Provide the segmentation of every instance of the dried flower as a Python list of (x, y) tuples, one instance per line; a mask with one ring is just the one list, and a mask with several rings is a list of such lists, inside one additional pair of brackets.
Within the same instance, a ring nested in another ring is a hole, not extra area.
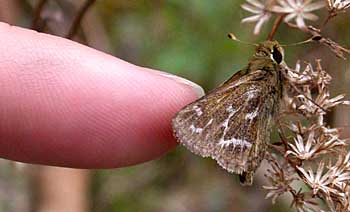
[(259, 34), (261, 29), (262, 25), (269, 20), (271, 16), (271, 12), (269, 11), (270, 1), (266, 1), (263, 3), (257, 0), (247, 0), (247, 3), (241, 5), (241, 6), (243, 9), (252, 13), (256, 15), (254, 15), (250, 16), (243, 19), (242, 18), (242, 23), (255, 22), (256, 22), (256, 24), (254, 30), (254, 34)]
[(277, 13), (287, 14), (286, 15), (284, 19), (285, 22), (289, 22), (293, 19), (295, 19), (296, 25), (301, 29), (307, 29), (304, 19), (314, 21), (318, 20), (318, 17), (312, 13), (311, 12), (319, 9), (325, 6), (324, 2), (323, 1), (319, 1), (311, 4), (312, 0), (278, 0), (278, 1), (280, 5), (273, 6), (272, 10)]
[(327, 4), (328, 8), (329, 11), (334, 12), (344, 11), (349, 8), (350, 8), (350, 0), (327, 0)]
[[(269, 168), (267, 177), (271, 185), (263, 187), (268, 191), (267, 197), (272, 198), (273, 203), (281, 194), (290, 193), (293, 197), (293, 201), (292, 205), (299, 211), (320, 211), (320, 205), (317, 205), (317, 199), (323, 200), (331, 211), (344, 211), (350, 209), (349, 197), (350, 193), (350, 153), (343, 153), (348, 145), (348, 140), (339, 138), (340, 129), (328, 127), (323, 117), (334, 107), (341, 104), (349, 105), (349, 101), (344, 100), (344, 95), (339, 95), (332, 98), (328, 89), (332, 79), (328, 73), (322, 68), (320, 60), (316, 60), (316, 67), (313, 67), (311, 63), (306, 63), (306, 67), (303, 69), (298, 61), (294, 70), (285, 66), (286, 90), (284, 97), (286, 107), (284, 112), (285, 116), (293, 116), (293, 119), (279, 119), (280, 125), (281, 139), (284, 144), (284, 148), (275, 148), (285, 160), (279, 164), (277, 157), (272, 158), (268, 156), (268, 161), (272, 169)], [(296, 189), (294, 181), (303, 182), (311, 191), (302, 191), (302, 189)], [(335, 164), (330, 161), (326, 167), (325, 156), (331, 158), (335, 153), (340, 156)], [(317, 165), (316, 173), (311, 168)], [(289, 136), (285, 136), (287, 131)], [(289, 170), (294, 168), (294, 172)], [(287, 165), (278, 165), (287, 163)], [(307, 119), (310, 123), (306, 122)]]
[(331, 192), (336, 194), (336, 190), (328, 186), (332, 183), (332, 179), (330, 177), (330, 172), (323, 174), (324, 170), (324, 165), (325, 165), (323, 161), (321, 161), (318, 166), (316, 173), (317, 174), (314, 174), (311, 168), (307, 171), (301, 167), (297, 167), (297, 168), (303, 175), (307, 184), (310, 185), (313, 190), (313, 194), (316, 195), (320, 191), (329, 196)]
[(305, 144), (304, 143), (302, 136), (298, 135), (297, 134), (297, 138), (294, 139), (295, 144), (289, 143), (288, 144), (291, 148), (293, 150), (289, 150), (286, 152), (286, 156), (290, 155), (289, 154), (293, 155), (298, 158), (302, 160), (307, 160), (314, 156), (316, 151), (317, 151), (317, 148), (311, 148), (314, 141), (314, 133), (311, 133)]
[[(296, 94), (292, 94), (291, 96), (285, 96), (285, 100), (291, 109), (307, 117), (312, 117), (317, 115), (321, 116), (325, 115), (326, 111), (340, 104), (349, 105), (350, 101), (344, 100), (344, 95), (339, 95), (335, 97), (331, 98), (328, 89), (331, 79), (330, 75), (321, 68), (320, 60), (316, 60), (316, 69), (313, 68), (311, 64), (307, 64), (306, 68), (300, 73), (300, 65), (298, 61), (295, 70), (288, 68), (286, 76), (290, 84), (291, 88)], [(312, 95), (312, 88), (317, 88), (317, 95)]]
[(300, 61), (297, 61), (295, 68), (296, 69), (291, 69), (287, 67), (288, 71), (287, 73), (287, 77), (289, 81), (290, 82), (297, 85), (315, 84), (315, 85), (319, 84), (323, 86), (328, 85), (329, 85), (332, 79), (330, 75), (319, 66), (320, 62), (316, 61), (317, 65), (317, 69), (314, 69), (310, 63), (306, 63), (306, 65), (305, 69), (301, 72), (301, 68)]
[(275, 203), (277, 198), (282, 195), (286, 192), (293, 190), (291, 186), (290, 185), (296, 178), (293, 177), (292, 170), (287, 163), (283, 164), (283, 167), (279, 165), (276, 159), (273, 155), (267, 153), (266, 159), (268, 160), (271, 167), (272, 168), (267, 170), (267, 174), (265, 176), (270, 182), (271, 186), (263, 186), (264, 189), (268, 190), (268, 192), (265, 198), (267, 199), (271, 197), (273, 205)]
[(302, 190), (301, 188), (298, 192), (294, 193), (293, 194), (293, 199), (292, 206), (294, 206), (297, 210), (299, 212), (317, 212), (320, 210), (315, 209), (315, 206), (319, 205), (314, 201), (313, 200), (312, 195), (309, 194), (311, 193), (306, 192), (302, 192)]
[(341, 147), (347, 146), (347, 140), (341, 139), (339, 137), (339, 129), (333, 129), (326, 127), (322, 125), (313, 125), (308, 128), (303, 129), (299, 126), (292, 124), (288, 128), (293, 131), (297, 135), (294, 139), (294, 145), (292, 142), (288, 143), (290, 149), (286, 151), (285, 156), (291, 155), (297, 158), (302, 161), (306, 160), (310, 160), (319, 157), (320, 155), (328, 153), (330, 149), (335, 149)]
[(349, 208), (349, 187), (350, 173), (349, 164), (350, 152), (346, 155), (342, 154), (341, 153), (336, 164), (329, 164), (328, 171), (324, 171), (324, 163), (322, 160), (319, 164), (316, 174), (316, 176), (310, 168), (307, 172), (302, 168), (298, 167), (299, 171), (303, 174), (306, 184), (310, 186), (313, 190), (313, 194), (316, 195), (317, 194), (323, 197), (326, 201), (329, 207), (333, 211), (339, 211), (338, 208), (342, 211)]

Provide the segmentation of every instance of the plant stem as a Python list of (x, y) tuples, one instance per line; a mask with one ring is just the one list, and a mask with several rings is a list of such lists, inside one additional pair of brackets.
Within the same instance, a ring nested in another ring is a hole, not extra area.
[(321, 27), (322, 30), (326, 25), (326, 23), (327, 25), (329, 21), (337, 15), (335, 12), (329, 11), (329, 13), (327, 17), (323, 23)]
[(33, 14), (33, 18), (31, 26), (31, 29), (39, 31), (41, 31), (40, 21), (41, 19), (41, 13), (44, 7), (48, 0), (40, 0), (39, 2), (34, 9)]
[(70, 28), (69, 31), (65, 37), (69, 39), (73, 38), (77, 32), (81, 22), (88, 9), (97, 1), (95, 0), (87, 0), (81, 8), (77, 13), (77, 14), (74, 19)]
[(275, 34), (283, 19), (285, 15), (282, 15), (282, 14), (278, 16), (275, 20), (272, 28), (271, 31), (268, 36), (267, 40), (272, 40)]

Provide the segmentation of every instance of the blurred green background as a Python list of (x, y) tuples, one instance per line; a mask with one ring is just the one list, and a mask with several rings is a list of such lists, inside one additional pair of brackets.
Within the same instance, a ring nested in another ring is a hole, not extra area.
[[(77, 209), (69, 211), (250, 211), (292, 211), (288, 197), (280, 198), (277, 204), (272, 205), (270, 200), (264, 200), (265, 193), (262, 187), (264, 180), (263, 174), (264, 164), (258, 173), (253, 187), (241, 187), (235, 175), (231, 175), (216, 165), (214, 161), (197, 157), (180, 146), (173, 151), (158, 160), (131, 167), (111, 170), (89, 171), (56, 168), (15, 163), (4, 160), (0, 160), (0, 211), (47, 211), (52, 208), (57, 209), (52, 211), (67, 211), (63, 208)], [(233, 42), (227, 38), (227, 32), (233, 32), (242, 40), (253, 42), (263, 41), (271, 28), (273, 20), (264, 27), (261, 35), (253, 36), (253, 24), (240, 24), (241, 19), (249, 14), (239, 7), (244, 1), (224, 0), (216, 1), (192, 0), (188, 1), (182, 0), (100, 0), (93, 5), (85, 16), (79, 32), (75, 40), (135, 64), (172, 73), (189, 79), (204, 87), (208, 91), (232, 75), (247, 63), (254, 50), (251, 46)], [(324, 68), (330, 71), (336, 82), (333, 86), (335, 93), (349, 93), (345, 82), (349, 77), (348, 63), (338, 59), (325, 48), (315, 44), (308, 44), (285, 48), (286, 62), (293, 67), (297, 59), (312, 60), (316, 57), (323, 59)], [(42, 24), (42, 31), (60, 36), (66, 33), (74, 16), (84, 1), (60, 0), (46, 2), (42, 15), (45, 20)], [(39, 1), (15, 1), (0, 1), (0, 20), (30, 29), (35, 8)], [(343, 14), (335, 19), (324, 31), (327, 35), (344, 44), (350, 44), (349, 14)], [(297, 42), (309, 37), (298, 31), (281, 26), (275, 37), (282, 44)], [(346, 116), (338, 117), (335, 112), (329, 120), (345, 125), (348, 121)], [(324, 18), (326, 13), (319, 12), (319, 16)]]

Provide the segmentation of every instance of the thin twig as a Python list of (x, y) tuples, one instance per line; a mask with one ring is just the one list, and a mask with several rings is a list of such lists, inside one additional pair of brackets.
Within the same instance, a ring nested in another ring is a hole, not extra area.
[(323, 23), (321, 27), (322, 30), (326, 25), (327, 25), (329, 21), (337, 15), (337, 13), (330, 11), (329, 12), (329, 13), (327, 17)]
[(76, 16), (75, 17), (69, 30), (69, 31), (65, 37), (69, 39), (73, 38), (74, 36), (77, 32), (81, 22), (88, 9), (97, 1), (95, 0), (86, 0), (86, 1), (79, 11), (78, 11)]
[(275, 34), (283, 19), (285, 15), (282, 14), (280, 15), (276, 18), (270, 33), (269, 34), (267, 40), (272, 40)]
[(35, 30), (40, 31), (42, 27), (40, 25), (41, 17), (41, 13), (44, 7), (48, 0), (40, 0), (36, 6), (33, 11), (33, 18), (31, 26), (31, 29)]
[[(323, 37), (321, 34), (321, 29), (318, 29), (310, 25), (304, 30), (303, 31), (312, 35), (312, 36), (311, 40), (315, 41), (325, 46), (326, 46), (339, 58), (346, 60), (346, 58), (344, 55), (344, 53), (350, 54), (350, 46), (347, 48), (343, 47), (329, 38)], [(291, 28), (298, 29), (299, 29), (296, 24), (286, 23), (287, 26)]]
[[(295, 84), (290, 83), (291, 88), (293, 88), (298, 94), (303, 96), (317, 107), (322, 110), (322, 111), (327, 113), (327, 111), (318, 104), (312, 99), (307, 96), (294, 85)], [(286, 75), (286, 73), (282, 72), (285, 75)], [(288, 76), (286, 76), (284, 76), (286, 77)]]
[(282, 127), (280, 123), (277, 123), (279, 129), (278, 132), (280, 138), (284, 146), (284, 151), (287, 152), (288, 150), (288, 144), (287, 139), (284, 132)]
[(312, 103), (317, 107), (323, 111), (323, 112), (327, 113), (327, 111), (318, 104), (312, 99), (307, 96), (298, 89), (294, 84), (290, 84), (293, 89), (300, 95), (301, 95)]
[(270, 143), (266, 144), (269, 145), (267, 146), (273, 149), (282, 155), (284, 154), (284, 150), (280, 149), (284, 147), (280, 147)]

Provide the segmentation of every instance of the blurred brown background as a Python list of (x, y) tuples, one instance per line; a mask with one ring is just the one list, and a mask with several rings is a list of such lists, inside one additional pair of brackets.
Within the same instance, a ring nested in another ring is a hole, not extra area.
[[(181, 146), (160, 159), (132, 167), (109, 170), (90, 171), (21, 164), (0, 159), (0, 211), (18, 212), (23, 211), (163, 211), (290, 211), (288, 197), (281, 198), (276, 205), (272, 205), (270, 200), (264, 200), (265, 193), (262, 188), (264, 181), (263, 173), (264, 165), (260, 169), (254, 186), (249, 188), (240, 186), (237, 179), (220, 168), (211, 159), (203, 159), (188, 152)], [(201, 85), (208, 91), (245, 65), (254, 50), (252, 47), (232, 42), (226, 38), (227, 33), (232, 31), (243, 40), (258, 42), (266, 38), (272, 24), (265, 26), (263, 33), (258, 36), (252, 36), (253, 25), (243, 25), (239, 22), (246, 14), (239, 6), (244, 1), (224, 0), (219, 1), (185, 0), (101, 0), (95, 2), (84, 16), (79, 29), (73, 39), (84, 44), (108, 53), (135, 64), (165, 71), (185, 77)], [(35, 29), (59, 36), (66, 36), (73, 20), (85, 1), (81, 0), (1, 0), (0, 5), (0, 20), (15, 25)], [(297, 59), (309, 60), (313, 61), (315, 57), (320, 57), (324, 68), (334, 77), (333, 90), (337, 93), (349, 93), (349, 63), (336, 58), (329, 50), (314, 44), (286, 48), (286, 62), (293, 67)], [(346, 14), (335, 18), (325, 31), (331, 38), (343, 44), (350, 45), (350, 16)], [(302, 33), (282, 26), (276, 34), (276, 39), (283, 43), (292, 43), (308, 38)], [(349, 111), (338, 110), (328, 119), (334, 124), (345, 126), (349, 125)], [(38, 8), (42, 19), (36, 21)]]

